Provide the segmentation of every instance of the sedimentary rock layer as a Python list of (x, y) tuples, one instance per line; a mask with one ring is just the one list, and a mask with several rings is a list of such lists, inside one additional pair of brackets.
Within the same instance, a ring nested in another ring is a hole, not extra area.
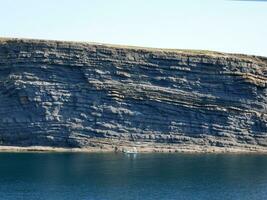
[(202, 146), (237, 147), (267, 148), (267, 58), (262, 57), (199, 51), (167, 50), (67, 42), (17, 39), (0, 39), (0, 145), (29, 146), (33, 145), (64, 147), (89, 147), (122, 144), (138, 144), (175, 146), (198, 145)]

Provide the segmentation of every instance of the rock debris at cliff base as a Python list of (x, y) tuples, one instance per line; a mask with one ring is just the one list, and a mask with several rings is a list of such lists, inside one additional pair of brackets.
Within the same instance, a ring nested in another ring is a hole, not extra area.
[(252, 148), (267, 149), (267, 58), (261, 57), (203, 51), (148, 49), (144, 48), (69, 42), (19, 39), (0, 39), (0, 145), (5, 146), (42, 146), (78, 148), (113, 146), (127, 144), (146, 144), (153, 147), (162, 146), (171, 146), (177, 148), (181, 146), (189, 146), (233, 148)]

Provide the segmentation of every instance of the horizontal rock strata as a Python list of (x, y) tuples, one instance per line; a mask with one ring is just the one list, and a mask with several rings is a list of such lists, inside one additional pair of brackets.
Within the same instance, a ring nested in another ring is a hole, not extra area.
[(190, 146), (195, 145), (207, 147), (213, 146), (227, 148), (254, 148), (267, 149), (267, 58), (262, 57), (220, 53), (214, 52), (153, 49), (67, 42), (17, 39), (0, 39), (0, 145), (29, 146), (76, 147), (104, 147), (111, 144), (114, 148), (119, 144), (137, 145), (144, 144), (152, 147), (163, 146), (169, 147)]

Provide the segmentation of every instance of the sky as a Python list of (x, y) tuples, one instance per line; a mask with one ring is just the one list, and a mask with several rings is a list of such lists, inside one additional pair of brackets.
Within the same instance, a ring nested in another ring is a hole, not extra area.
[(198, 49), (220, 51), (224, 52), (249, 54), (267, 56), (267, 1), (242, 1), (220, 0), (43, 0), (14, 0), (10, 1), (4, 0), (0, 0), (0, 37), (10, 37), (63, 40), (93, 42), (163, 48), (186, 49)]

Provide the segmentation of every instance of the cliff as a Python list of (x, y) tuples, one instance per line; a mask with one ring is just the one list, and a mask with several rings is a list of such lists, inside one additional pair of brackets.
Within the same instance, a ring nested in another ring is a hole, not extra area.
[(143, 48), (68, 42), (16, 39), (0, 39), (0, 145), (5, 146), (38, 146), (116, 149), (125, 146), (137, 146), (141, 149), (168, 149), (178, 151), (182, 149), (199, 149), (204, 150), (213, 147), (224, 149), (228, 148), (244, 150), (254, 150), (265, 151), (267, 147), (267, 58), (261, 57), (201, 51), (150, 49)]

